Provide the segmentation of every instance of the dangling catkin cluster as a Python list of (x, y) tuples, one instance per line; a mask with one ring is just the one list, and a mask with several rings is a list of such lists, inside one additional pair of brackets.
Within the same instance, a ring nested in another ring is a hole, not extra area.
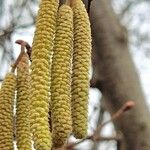
[(51, 91), (52, 115), (52, 125), (53, 143), (55, 148), (57, 148), (63, 145), (66, 141), (68, 136), (72, 131), (71, 107), (71, 60), (72, 52), (73, 32), (73, 13), (71, 7), (65, 4), (59, 8), (57, 23), (56, 32), (54, 51), (52, 65)]
[(17, 67), (17, 94), (16, 111), (16, 138), (18, 150), (31, 150), (31, 140), (30, 125), (29, 114), (30, 108), (29, 110), (30, 103), (29, 94), (30, 96), (29, 74), (29, 58), (27, 54), (25, 52), (19, 63)]
[(14, 102), (15, 94), (16, 82), (16, 78), (14, 74), (12, 73), (8, 73), (5, 78), (2, 84), (2, 86), (0, 92), (0, 150), (13, 150), (14, 146), (13, 145), (13, 137), (14, 133), (13, 128), (14, 130), (13, 125), (14, 120), (13, 117), (13, 112)]
[[(29, 53), (29, 49), (27, 47), (27, 43), (22, 40), (18, 40), (15, 42), (21, 45), (21, 52), (12, 69), (13, 73), (17, 66), (17, 82), (16, 119), (16, 138), (18, 150), (31, 150), (31, 142), (33, 141), (35, 150), (50, 150), (59, 148), (66, 144), (67, 139), (72, 132), (76, 138), (82, 138), (86, 136), (87, 132), (87, 125), (89, 82), (89, 71), (91, 55), (91, 34), (89, 18), (85, 8), (81, 0), (67, 0), (65, 4), (61, 5), (58, 10), (59, 0), (42, 0), (36, 22), (36, 29), (33, 41), (32, 52)], [(13, 150), (13, 111), (16, 81), (16, 76), (12, 73), (8, 73), (2, 85), (0, 93), (0, 150)], [(29, 59), (27, 54), (31, 54), (31, 70), (29, 70)], [(23, 50), (27, 48), (27, 53)]]
[(74, 20), (74, 43), (73, 60), (72, 79), (72, 110), (73, 128), (73, 132), (76, 138), (82, 138), (86, 136), (87, 132), (87, 125), (88, 121), (87, 119), (88, 111), (87, 113), (88, 107), (88, 103), (89, 83), (89, 71), (91, 56), (91, 32), (89, 19), (84, 5), (81, 0), (74, 0), (73, 6)]
[(52, 145), (51, 133), (50, 133), (48, 120), (49, 118), (48, 111), (49, 113), (50, 92), (49, 94), (50, 84), (50, 61), (52, 53), (54, 36), (56, 23), (56, 18), (58, 7), (58, 0), (42, 0), (38, 14), (38, 16), (36, 22), (36, 28), (35, 35), (33, 41), (32, 53), (31, 57), (32, 61), (31, 68), (32, 72), (31, 73), (31, 109), (30, 113), (31, 117), (31, 130), (33, 135), (33, 139), (35, 147), (36, 150), (50, 150)]

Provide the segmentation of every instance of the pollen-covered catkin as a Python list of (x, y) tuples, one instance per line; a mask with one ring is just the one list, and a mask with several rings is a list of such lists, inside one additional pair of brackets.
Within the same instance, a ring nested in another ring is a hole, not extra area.
[(74, 42), (73, 59), (72, 80), (72, 110), (73, 128), (73, 132), (76, 138), (82, 138), (86, 136), (87, 132), (87, 128), (88, 118), (87, 120), (88, 112), (88, 104), (89, 84), (89, 72), (91, 57), (91, 33), (90, 24), (87, 12), (83, 3), (81, 0), (75, 0), (73, 4), (73, 9), (74, 19), (73, 17), (74, 23)]
[(29, 81), (29, 59), (28, 54), (24, 53), (17, 67), (17, 93), (16, 110), (16, 136), (17, 146), (18, 150), (31, 150), (31, 138), (30, 129), (29, 110), (30, 101), (29, 97), (30, 93), (29, 93), (30, 88)]
[(72, 53), (73, 33), (73, 13), (71, 7), (65, 4), (59, 8), (58, 15), (56, 31), (55, 43), (54, 50), (52, 65), (52, 73), (51, 90), (52, 118), (52, 125), (53, 143), (54, 148), (61, 147), (66, 141), (68, 136), (72, 131), (71, 107), (71, 59)]
[(53, 46), (54, 34), (55, 34), (56, 20), (58, 7), (59, 5), (58, 0), (42, 0), (38, 14), (36, 22), (36, 28), (35, 35), (33, 41), (32, 52), (31, 57), (32, 61), (31, 68), (31, 106), (30, 115), (31, 131), (33, 135), (33, 139), (35, 148), (37, 150), (50, 150), (52, 145), (52, 142), (49, 124), (48, 119), (49, 121), (49, 116), (48, 111), (49, 113), (50, 92), (50, 66)]
[(14, 74), (12, 73), (7, 73), (7, 74), (2, 84), (2, 86), (0, 92), (0, 150), (12, 150), (14, 149), (13, 142), (13, 138), (14, 134), (13, 129), (14, 129), (13, 122), (14, 122), (13, 115), (14, 102), (15, 94), (16, 82), (16, 78)]

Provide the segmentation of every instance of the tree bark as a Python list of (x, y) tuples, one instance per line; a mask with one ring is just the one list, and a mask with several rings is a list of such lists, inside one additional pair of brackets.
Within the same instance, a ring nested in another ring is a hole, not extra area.
[(105, 101), (108, 108), (108, 111), (112, 114), (118, 110), (127, 100), (133, 100), (136, 104), (134, 108), (130, 111), (126, 113), (120, 118), (115, 122), (116, 129), (121, 131), (124, 136), (127, 150), (150, 150), (150, 114), (145, 101), (142, 90), (136, 70), (133, 62), (129, 52), (128, 43), (127, 32), (125, 27), (121, 25), (114, 12), (112, 8), (109, 0), (93, 0), (91, 7), (91, 11), (90, 16), (94, 46), (93, 51), (93, 77), (91, 81), (92, 86), (99, 89), (102, 93), (105, 98)]

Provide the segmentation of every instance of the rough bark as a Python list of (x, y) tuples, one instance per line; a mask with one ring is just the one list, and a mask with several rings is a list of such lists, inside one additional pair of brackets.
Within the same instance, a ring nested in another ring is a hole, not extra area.
[(145, 101), (136, 70), (128, 49), (128, 43), (127, 32), (125, 27), (121, 25), (114, 12), (110, 4), (110, 0), (93, 0), (91, 7), (91, 11), (90, 15), (92, 30), (93, 39), (95, 47), (93, 50), (93, 67), (94, 71), (93, 73), (92, 86), (98, 88), (106, 99), (105, 100), (108, 110), (111, 114), (115, 112), (119, 108), (128, 100), (133, 100), (136, 105), (131, 111), (126, 113), (123, 117), (119, 118), (115, 123), (116, 129), (121, 131), (124, 136), (126, 144), (126, 150), (150, 150), (150, 116), (149, 111), (146, 105)]

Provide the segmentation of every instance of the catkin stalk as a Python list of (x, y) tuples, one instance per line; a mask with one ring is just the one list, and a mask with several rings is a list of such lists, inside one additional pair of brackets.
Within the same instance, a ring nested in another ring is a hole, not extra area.
[(29, 114), (30, 108), (29, 110), (30, 101), (29, 97), (30, 93), (29, 77), (29, 58), (27, 54), (25, 53), (24, 53), (17, 67), (17, 93), (16, 110), (16, 136), (17, 146), (18, 150), (31, 150), (31, 142), (30, 125)]
[(16, 82), (16, 78), (14, 74), (12, 73), (8, 73), (5, 78), (2, 84), (2, 86), (0, 92), (0, 150), (12, 150), (14, 149), (13, 142), (13, 138), (14, 134), (13, 130), (14, 128), (13, 123), (14, 121), (13, 116), (14, 100), (15, 94)]
[(52, 72), (51, 91), (51, 95), (52, 113), (51, 111), (52, 117), (52, 126), (53, 140), (54, 148), (61, 147), (66, 141), (68, 136), (72, 131), (71, 107), (71, 59), (72, 53), (73, 33), (73, 13), (71, 7), (65, 4), (59, 8), (58, 14), (57, 27), (55, 41), (54, 51), (52, 65)]
[(80, 0), (74, 0), (73, 6), (74, 20), (74, 42), (73, 59), (72, 80), (72, 110), (73, 128), (73, 132), (76, 138), (82, 138), (86, 136), (87, 132), (87, 128), (88, 118), (87, 120), (88, 112), (88, 104), (89, 84), (89, 72), (91, 57), (91, 32), (89, 19), (84, 5), (82, 1)]
[(31, 118), (31, 129), (33, 136), (34, 145), (36, 150), (50, 150), (52, 145), (51, 133), (50, 133), (48, 120), (49, 118), (48, 111), (49, 113), (50, 91), (50, 66), (53, 46), (53, 42), (55, 30), (56, 22), (56, 18), (59, 2), (58, 4), (58, 0), (42, 0), (38, 14), (36, 22), (36, 28), (35, 35), (33, 41), (32, 52), (31, 57), (32, 61), (31, 68), (32, 72), (31, 73), (31, 112), (30, 116)]

